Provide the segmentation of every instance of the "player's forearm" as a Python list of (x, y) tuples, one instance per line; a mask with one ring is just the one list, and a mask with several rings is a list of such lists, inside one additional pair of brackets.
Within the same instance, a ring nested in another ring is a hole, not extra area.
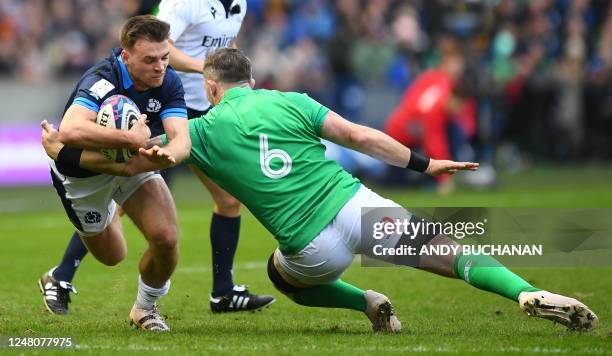
[(158, 146), (161, 147), (165, 145), (165, 144), (162, 139), (162, 137), (160, 134), (159, 136), (153, 137), (148, 140), (144, 148), (147, 149), (148, 149), (154, 146)]
[(176, 160), (177, 164), (188, 158), (190, 154), (191, 146), (191, 141), (189, 135), (186, 135), (186, 137), (180, 136), (182, 137), (176, 137), (170, 140), (169, 140), (168, 144), (164, 147)]
[[(72, 160), (62, 162), (63, 165), (73, 167), (73, 169), (83, 168), (92, 171), (111, 175), (122, 176), (128, 175), (125, 163), (118, 163), (110, 161), (99, 152), (97, 151), (83, 150), (80, 154), (80, 159), (72, 161)], [(58, 141), (52, 140), (43, 141), (43, 146), (48, 156), (59, 163), (62, 163), (58, 161), (60, 153), (65, 146)]]
[(409, 149), (386, 134), (378, 130), (362, 126), (363, 129), (351, 133), (348, 141), (349, 147), (363, 153), (385, 162), (391, 165), (399, 167), (406, 167), (409, 161), (411, 152)]
[(203, 61), (194, 58), (189, 56), (183, 52), (172, 45), (170, 45), (170, 63), (175, 70), (183, 72), (202, 73), (203, 69)]
[(79, 166), (86, 169), (96, 172), (101, 173), (118, 176), (125, 176), (129, 175), (126, 169), (126, 163), (120, 163), (114, 162), (109, 160), (105, 157), (98, 151), (84, 150), (81, 155)]
[(156, 171), (166, 169), (175, 166), (190, 156), (191, 142), (189, 138), (187, 140), (175, 138), (165, 143), (161, 136), (157, 136), (148, 140), (145, 149), (149, 149), (155, 146), (162, 147), (175, 159), (175, 163), (171, 164), (167, 162), (156, 162), (149, 160), (142, 159), (141, 155), (128, 162), (126, 166), (126, 173), (129, 175), (133, 175), (149, 171)]
[(81, 120), (70, 124), (62, 125), (59, 134), (59, 140), (63, 143), (70, 146), (91, 150), (97, 150), (107, 148), (129, 148), (136, 149), (140, 147), (142, 143), (132, 135), (129, 131), (125, 131), (107, 128), (86, 120)]
[(134, 175), (146, 172), (157, 171), (172, 167), (174, 165), (166, 165), (144, 159), (140, 156), (136, 156), (126, 163), (125, 168), (125, 174), (129, 176), (134, 176)]
[[(164, 130), (166, 133), (164, 141), (167, 142), (164, 148), (176, 161), (177, 164), (187, 158), (190, 154), (191, 146), (191, 142), (189, 130), (189, 125), (187, 120), (183, 118), (176, 118), (172, 117), (164, 119)], [(157, 140), (157, 143), (162, 143), (161, 140)], [(162, 144), (157, 144), (157, 146), (162, 147)]]

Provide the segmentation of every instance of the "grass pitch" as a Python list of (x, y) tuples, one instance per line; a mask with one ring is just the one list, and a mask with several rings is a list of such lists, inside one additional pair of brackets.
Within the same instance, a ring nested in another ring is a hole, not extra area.
[[(171, 293), (160, 302), (161, 309), (172, 329), (169, 334), (152, 334), (130, 329), (128, 314), (136, 293), (137, 262), (145, 247), (144, 240), (129, 219), (123, 219), (129, 249), (127, 259), (115, 268), (106, 267), (87, 255), (73, 282), (80, 292), (72, 297), (71, 314), (63, 317), (50, 315), (44, 307), (36, 282), (42, 273), (58, 262), (72, 230), (52, 187), (0, 190), (0, 336), (73, 336), (78, 350), (93, 354), (159, 352), (180, 354), (191, 353), (341, 354), (350, 353), (429, 353), (438, 352), (461, 353), (583, 353), (612, 354), (612, 267), (586, 268), (523, 268), (514, 270), (536, 286), (581, 299), (600, 316), (600, 326), (595, 332), (584, 334), (566, 331), (564, 327), (544, 320), (527, 318), (514, 303), (499, 296), (477, 290), (461, 281), (448, 279), (408, 268), (361, 268), (357, 262), (346, 274), (345, 280), (365, 289), (375, 289), (389, 296), (405, 329), (402, 335), (374, 335), (365, 316), (354, 311), (303, 307), (295, 304), (274, 290), (265, 273), (265, 264), (276, 242), (248, 212), (244, 212), (234, 274), (236, 283), (247, 283), (255, 293), (270, 293), (277, 296), (277, 302), (263, 312), (213, 315), (208, 308), (208, 295), (211, 285), (209, 230), (211, 201), (204, 189), (188, 174), (177, 180), (174, 193), (178, 208), (181, 231), (181, 259), (172, 280)], [(375, 190), (405, 206), (585, 207), (612, 207), (612, 169), (566, 168), (541, 168), (518, 176), (502, 177), (500, 186), (490, 191), (459, 190), (448, 197), (438, 197), (434, 193), (412, 190), (386, 190), (372, 186)], [(22, 349), (21, 353), (49, 353), (66, 351)], [(0, 348), (0, 353), (12, 351)]]

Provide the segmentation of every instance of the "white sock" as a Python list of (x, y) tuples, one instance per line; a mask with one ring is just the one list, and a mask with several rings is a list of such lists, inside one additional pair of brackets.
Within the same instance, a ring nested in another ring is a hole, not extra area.
[(145, 284), (139, 275), (138, 284), (138, 291), (135, 306), (140, 309), (151, 310), (154, 306), (157, 300), (168, 293), (170, 286), (170, 280), (167, 281), (163, 287), (159, 288), (154, 288), (149, 286)]

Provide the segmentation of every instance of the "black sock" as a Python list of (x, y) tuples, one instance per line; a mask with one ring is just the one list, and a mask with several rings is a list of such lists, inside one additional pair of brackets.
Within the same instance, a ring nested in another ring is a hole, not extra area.
[(233, 262), (238, 243), (240, 226), (240, 216), (236, 217), (226, 217), (213, 213), (210, 228), (210, 235), (212, 251), (213, 279), (213, 286), (212, 297), (218, 297), (224, 295), (231, 291), (234, 287), (232, 275)]
[(88, 251), (78, 234), (74, 232), (63, 257), (61, 262), (57, 268), (53, 273), (53, 276), (56, 280), (61, 281), (71, 282), (78, 267), (81, 261), (88, 252)]

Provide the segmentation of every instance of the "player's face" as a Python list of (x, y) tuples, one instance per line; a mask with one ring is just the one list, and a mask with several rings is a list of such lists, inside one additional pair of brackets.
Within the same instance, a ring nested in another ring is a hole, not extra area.
[(137, 90), (145, 90), (161, 86), (169, 61), (169, 48), (168, 39), (161, 42), (154, 42), (144, 39), (139, 39), (130, 50), (124, 50), (122, 54), (122, 58)]

